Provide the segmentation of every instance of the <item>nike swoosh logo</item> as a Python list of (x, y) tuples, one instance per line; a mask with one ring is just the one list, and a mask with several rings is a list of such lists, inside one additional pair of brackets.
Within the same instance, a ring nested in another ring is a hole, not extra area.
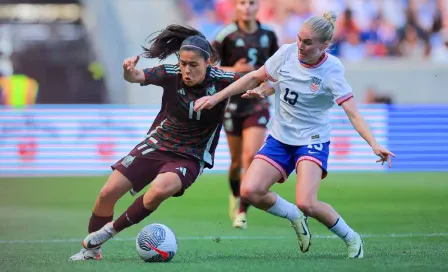
[(162, 256), (164, 262), (169, 256), (169, 253), (159, 249), (155, 247), (154, 247), (147, 242), (144, 243), (150, 248), (155, 251)]
[(86, 246), (85, 247), (85, 248), (90, 249), (98, 248), (100, 245), (91, 244), (91, 241), (88, 241)]
[(319, 152), (308, 151), (309, 154), (318, 154)]
[(304, 235), (308, 235), (308, 233), (304, 225), (303, 226), (303, 222), (301, 222), (301, 224), (303, 232), (302, 234)]

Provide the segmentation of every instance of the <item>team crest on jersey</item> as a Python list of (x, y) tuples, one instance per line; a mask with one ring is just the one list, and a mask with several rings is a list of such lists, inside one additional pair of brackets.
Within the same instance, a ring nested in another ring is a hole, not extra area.
[(311, 80), (310, 85), (309, 85), (311, 90), (314, 92), (317, 92), (320, 88), (322, 83), (322, 79), (320, 79), (316, 77), (312, 77)]
[(267, 35), (265, 34), (261, 36), (260, 39), (260, 44), (262, 48), (269, 48), (269, 39)]
[(206, 89), (206, 95), (212, 95), (216, 93), (216, 89), (215, 89), (214, 85), (212, 85)]
[(126, 168), (127, 168), (131, 165), (135, 158), (135, 157), (136, 156), (128, 155), (122, 160), (121, 164)]

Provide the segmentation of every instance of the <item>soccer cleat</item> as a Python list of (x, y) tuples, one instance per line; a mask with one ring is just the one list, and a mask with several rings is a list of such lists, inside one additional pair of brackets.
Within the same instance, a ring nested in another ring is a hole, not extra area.
[(301, 214), (297, 220), (293, 221), (291, 221), (291, 226), (295, 231), (297, 236), (300, 249), (303, 253), (307, 252), (309, 249), (311, 245), (311, 238), (312, 236), (310, 230), (309, 232), (308, 223), (308, 217), (303, 215), (303, 213), (301, 213)]
[(232, 194), (230, 194), (229, 197), (229, 216), (232, 222), (234, 222), (236, 216), (238, 212), (240, 199), (239, 197), (236, 197)]
[(361, 236), (357, 233), (356, 232), (354, 238), (347, 242), (346, 242), (348, 250), (348, 258), (351, 259), (356, 259), (363, 258), (364, 256), (363, 243), (364, 243)]
[(92, 249), (88, 249), (83, 248), (81, 251), (75, 254), (69, 258), (69, 261), (74, 261), (93, 260), (100, 260), (102, 259), (102, 255), (101, 248)]
[(235, 228), (246, 229), (247, 227), (247, 222), (246, 213), (242, 212), (237, 214), (233, 223), (233, 227)]
[(111, 238), (116, 235), (117, 232), (113, 229), (113, 222), (109, 222), (99, 230), (95, 232), (89, 234), (82, 242), (82, 246), (86, 249), (93, 249), (98, 248), (105, 242)]

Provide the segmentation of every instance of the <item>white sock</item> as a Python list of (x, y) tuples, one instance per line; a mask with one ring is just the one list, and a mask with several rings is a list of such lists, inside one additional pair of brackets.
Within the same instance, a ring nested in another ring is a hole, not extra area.
[(354, 238), (355, 233), (353, 229), (350, 228), (347, 224), (342, 218), (343, 217), (339, 217), (336, 222), (333, 226), (328, 229), (346, 242), (349, 241)]
[(275, 204), (267, 210), (267, 212), (276, 216), (289, 219), (290, 221), (294, 221), (298, 219), (299, 217), (299, 210), (296, 205), (293, 204), (287, 201), (281, 197), (277, 194), (277, 198)]

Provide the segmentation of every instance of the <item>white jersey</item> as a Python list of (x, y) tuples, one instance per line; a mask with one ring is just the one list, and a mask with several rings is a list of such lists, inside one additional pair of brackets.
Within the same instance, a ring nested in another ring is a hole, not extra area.
[(265, 64), (265, 70), (267, 78), (274, 83), (275, 95), (275, 115), (271, 122), (271, 134), (274, 138), (283, 143), (296, 146), (324, 143), (330, 140), (330, 133), (331, 127), (329, 115), (329, 111), (336, 103), (340, 105), (345, 101), (353, 97), (350, 85), (345, 81), (344, 68), (340, 60), (336, 57), (327, 53), (323, 59), (317, 65), (311, 66), (299, 62), (297, 43), (283, 45)]

